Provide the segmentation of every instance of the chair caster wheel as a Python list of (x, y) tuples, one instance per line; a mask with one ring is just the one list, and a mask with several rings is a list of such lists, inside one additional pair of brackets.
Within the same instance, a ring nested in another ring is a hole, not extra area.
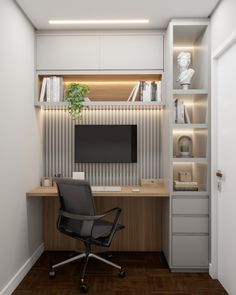
[(118, 275), (120, 278), (124, 278), (126, 276), (126, 272), (125, 269), (121, 269)]
[(55, 272), (56, 271), (53, 270), (49, 271), (49, 278), (55, 278)]
[(88, 291), (88, 286), (86, 284), (82, 283), (80, 286), (80, 292), (83, 293), (87, 293)]

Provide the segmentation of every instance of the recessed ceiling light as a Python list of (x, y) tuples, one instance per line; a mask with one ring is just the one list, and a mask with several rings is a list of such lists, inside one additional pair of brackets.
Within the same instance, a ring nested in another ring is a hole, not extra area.
[(49, 24), (87, 24), (144, 24), (149, 23), (149, 19), (131, 19), (129, 20), (49, 20)]

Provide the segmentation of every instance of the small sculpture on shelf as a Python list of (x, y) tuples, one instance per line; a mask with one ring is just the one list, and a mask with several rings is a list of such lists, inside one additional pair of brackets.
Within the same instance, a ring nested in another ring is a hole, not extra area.
[(184, 135), (185, 136), (181, 136), (178, 140), (178, 156), (181, 157), (192, 157), (192, 141), (191, 137)]
[(182, 86), (184, 90), (187, 90), (191, 84), (191, 80), (195, 72), (193, 69), (189, 68), (188, 68), (191, 62), (191, 53), (189, 52), (182, 52), (184, 51), (180, 52), (177, 58), (178, 66), (180, 73), (176, 81), (177, 82), (179, 82), (181, 86)]

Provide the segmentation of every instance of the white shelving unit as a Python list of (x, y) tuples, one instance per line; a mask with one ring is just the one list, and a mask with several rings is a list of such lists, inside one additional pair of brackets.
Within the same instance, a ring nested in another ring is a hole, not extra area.
[[(166, 79), (173, 88), (166, 87), (165, 91), (166, 95), (166, 110), (170, 115), (163, 119), (163, 124), (168, 134), (164, 138), (163, 146), (168, 147), (166, 152), (163, 157), (164, 165), (170, 168), (165, 170), (164, 178), (169, 187), (171, 193), (169, 205), (166, 201), (163, 207), (163, 222), (169, 230), (169, 235), (164, 233), (163, 238), (165, 242), (163, 250), (167, 259), (170, 268), (174, 271), (180, 270), (207, 271), (209, 266), (209, 226), (203, 230), (193, 223), (196, 218), (200, 218), (205, 223), (209, 221), (210, 165), (209, 149), (210, 143), (209, 108), (210, 102), (210, 94), (208, 90), (210, 86), (209, 59), (209, 26), (207, 20), (174, 20), (170, 22), (165, 39), (166, 46), (165, 51), (166, 56), (165, 67)], [(183, 90), (180, 85), (176, 82), (176, 77), (178, 76), (177, 57), (181, 51), (191, 52), (192, 59), (190, 67), (194, 69), (195, 73), (192, 79), (192, 84), (188, 90)], [(175, 180), (179, 180), (179, 172), (190, 172), (193, 181), (198, 183), (198, 191), (175, 191), (173, 183)], [(190, 123), (179, 124), (173, 123), (173, 102), (178, 98), (183, 102), (187, 109), (190, 119)], [(192, 140), (192, 157), (180, 157), (178, 149), (178, 139), (184, 135), (189, 136)], [(189, 222), (189, 231), (186, 231), (186, 224), (184, 222)], [(175, 208), (181, 208), (180, 212)], [(193, 260), (193, 252), (195, 256)]]

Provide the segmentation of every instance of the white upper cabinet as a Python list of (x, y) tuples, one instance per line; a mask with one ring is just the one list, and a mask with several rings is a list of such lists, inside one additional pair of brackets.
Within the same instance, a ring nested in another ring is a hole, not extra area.
[(106, 70), (120, 70), (124, 69), (129, 70), (163, 70), (163, 35), (131, 35), (109, 36), (101, 36), (101, 68)]
[(38, 35), (37, 38), (37, 70), (96, 70), (100, 68), (100, 58), (99, 54), (100, 42), (100, 36), (64, 35)]
[(51, 71), (90, 70), (163, 70), (163, 35), (159, 34), (145, 34), (120, 34), (106, 35), (96, 34), (92, 35), (62, 34), (49, 35), (39, 34), (37, 37), (37, 70), (42, 71)]

